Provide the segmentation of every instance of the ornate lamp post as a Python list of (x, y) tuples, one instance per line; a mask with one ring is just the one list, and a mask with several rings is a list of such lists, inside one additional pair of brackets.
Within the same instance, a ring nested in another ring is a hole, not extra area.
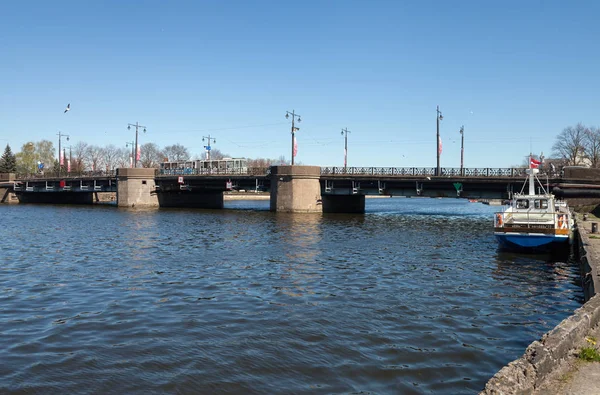
[[(64, 156), (62, 156), (63, 154), (61, 151), (61, 141), (62, 137), (66, 137), (66, 140), (69, 141), (69, 138), (70, 136), (66, 134), (63, 134), (59, 131), (57, 135), (59, 136), (59, 143), (58, 150), (59, 162), (58, 173), (58, 177), (60, 177), (61, 173), (61, 169), (63, 164)], [(60, 159), (62, 158), (63, 160)]]
[(348, 171), (347, 170), (347, 147), (348, 137), (348, 133), (352, 133), (346, 129), (348, 128), (342, 129), (341, 134), (341, 135), (345, 136), (345, 141), (344, 160), (344, 172)]
[(461, 136), (461, 153), (460, 172), (461, 176), (464, 176), (464, 126), (461, 126), (460, 132)]
[(440, 161), (441, 148), (440, 139), (440, 121), (443, 120), (443, 117), (438, 104), (437, 109), (436, 121), (437, 127), (437, 134), (436, 143), (437, 151), (436, 149), (437, 159), (436, 176), (441, 176)]
[(137, 157), (139, 152), (138, 145), (138, 130), (139, 128), (143, 128), (143, 132), (146, 133), (146, 127), (141, 125), (137, 122), (134, 124), (128, 124), (128, 130), (130, 130), (131, 126), (135, 126), (135, 132), (136, 130), (135, 139), (135, 148), (134, 165), (137, 169)]
[(294, 159), (297, 149), (296, 151), (295, 136), (295, 132), (299, 130), (299, 128), (295, 128), (295, 122), (294, 124), (296, 117), (298, 120), (298, 122), (302, 122), (301, 121), (300, 115), (296, 114), (294, 109), (292, 112), (286, 111), (286, 118), (287, 120), (291, 114), (292, 118), (292, 125), (291, 129), (292, 139), (292, 154), (291, 165), (294, 165)]

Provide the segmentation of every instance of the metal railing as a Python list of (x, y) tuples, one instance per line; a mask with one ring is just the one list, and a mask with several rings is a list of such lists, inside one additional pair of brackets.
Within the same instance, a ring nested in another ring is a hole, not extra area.
[[(425, 167), (423, 168), (415, 167), (326, 167), (321, 167), (321, 175), (349, 175), (366, 176), (370, 175), (403, 176), (435, 176), (436, 168), (432, 167)], [(440, 177), (527, 177), (526, 168), (440, 168)], [(548, 174), (548, 176), (559, 177), (558, 173), (554, 174)], [(546, 176), (545, 172), (538, 175)]]
[(42, 173), (37, 172), (35, 173), (17, 173), (14, 179), (23, 180), (30, 180), (41, 179), (58, 178), (65, 179), (91, 177), (89, 178), (100, 177), (105, 177), (114, 178), (116, 175), (116, 170), (107, 171), (101, 170), (103, 171), (91, 171), (71, 172), (67, 173), (62, 170), (60, 174), (56, 171), (45, 171)]
[[(436, 167), (320, 167), (321, 176), (372, 176), (415, 177), (436, 177)], [(216, 175), (269, 176), (271, 172), (271, 167), (250, 167), (239, 169), (194, 169), (190, 168), (180, 169), (157, 169), (156, 176)], [(463, 177), (467, 178), (482, 177), (508, 177), (523, 178), (527, 176), (526, 168), (440, 168), (440, 177)], [(109, 171), (89, 171), (65, 173), (61, 171), (60, 178), (64, 179), (88, 177), (116, 177), (116, 170)], [(42, 173), (16, 174), (16, 179), (22, 180), (59, 178), (59, 173), (46, 171)], [(558, 172), (547, 174), (541, 172), (537, 177), (561, 177)]]
[(223, 175), (238, 175), (261, 176), (266, 176), (270, 175), (271, 168), (257, 167), (259, 168), (226, 169), (220, 169), (216, 168), (210, 169), (195, 169), (191, 168), (177, 169), (159, 169), (157, 173), (158, 176), (203, 175), (209, 176), (214, 175), (218, 176)]

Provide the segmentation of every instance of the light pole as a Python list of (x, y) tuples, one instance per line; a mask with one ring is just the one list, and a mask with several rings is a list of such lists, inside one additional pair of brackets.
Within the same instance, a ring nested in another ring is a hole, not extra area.
[(141, 125), (137, 122), (134, 124), (128, 124), (128, 130), (130, 130), (131, 126), (135, 126), (136, 133), (135, 138), (135, 148), (134, 165), (137, 169), (137, 157), (139, 152), (138, 145), (138, 128), (143, 128), (143, 132), (146, 133), (146, 127)]
[(439, 109), (439, 104), (437, 107), (436, 123), (437, 125), (437, 137), (436, 141), (437, 153), (437, 159), (436, 176), (440, 176), (441, 175), (440, 162), (441, 146), (440, 141), (440, 132), (439, 130), (440, 126), (440, 122), (443, 118), (441, 111)]
[(205, 146), (204, 147), (207, 151), (208, 168), (209, 172), (211, 171), (212, 165), (210, 156), (211, 146), (211, 141), (216, 144), (216, 140), (215, 138), (211, 138), (210, 134), (207, 136), (203, 136), (202, 141), (205, 141), (205, 138), (208, 142), (209, 143)]
[(461, 176), (464, 176), (464, 125), (462, 125), (460, 130), (461, 138), (461, 153), (460, 172)]
[(296, 154), (297, 150), (297, 146), (295, 142), (295, 132), (299, 130), (299, 128), (295, 128), (295, 121), (296, 117), (298, 118), (298, 122), (302, 122), (301, 121), (300, 115), (296, 114), (294, 109), (292, 112), (286, 111), (286, 118), (287, 120), (291, 114), (292, 118), (292, 125), (291, 129), (292, 139), (292, 155), (291, 164), (293, 167), (294, 163), (294, 158)]
[(59, 136), (59, 143), (58, 150), (59, 162), (58, 173), (58, 177), (60, 177), (61, 172), (61, 168), (63, 164), (63, 160), (60, 159), (63, 158), (64, 160), (64, 156), (60, 156), (62, 155), (61, 148), (61, 141), (62, 137), (66, 137), (66, 140), (69, 141), (69, 138), (70, 136), (66, 134), (63, 134), (59, 131), (57, 135)]
[(345, 141), (344, 160), (344, 172), (348, 171), (347, 170), (347, 147), (348, 137), (348, 133), (352, 133), (351, 132), (347, 130), (347, 128), (343, 129), (342, 128), (341, 135), (345, 135)]
[(135, 143), (133, 142), (126, 142), (126, 147), (127, 149), (130, 145), (132, 147), (131, 151), (130, 163), (130, 167), (133, 168), (133, 164), (135, 152), (134, 153), (135, 147)]

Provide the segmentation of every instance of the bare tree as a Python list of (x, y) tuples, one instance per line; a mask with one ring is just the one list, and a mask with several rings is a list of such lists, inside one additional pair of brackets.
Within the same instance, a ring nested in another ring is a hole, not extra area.
[(117, 156), (115, 160), (115, 164), (116, 168), (127, 168), (131, 166), (131, 159), (132, 161), (131, 154), (132, 156), (131, 151), (127, 148), (121, 148), (117, 150)]
[(596, 168), (600, 167), (600, 130), (596, 127), (585, 128), (583, 141), (585, 156), (589, 161), (592, 168)]
[(102, 160), (103, 150), (99, 146), (91, 145), (87, 147), (86, 154), (86, 167), (93, 171), (97, 171), (102, 170)]
[(88, 148), (88, 144), (84, 142), (79, 142), (73, 146), (73, 154), (75, 157), (74, 163), (72, 165), (72, 170), (76, 172), (80, 172), (85, 171), (86, 156)]
[(577, 165), (582, 164), (585, 157), (584, 142), (585, 126), (579, 123), (574, 127), (570, 126), (566, 128), (557, 136), (557, 140), (552, 148), (554, 156), (559, 157), (564, 157), (569, 165)]
[(160, 163), (163, 161), (164, 155), (156, 144), (152, 143), (147, 143), (141, 146), (140, 159), (142, 167), (151, 168), (155, 168), (159, 167)]
[(163, 152), (166, 158), (167, 157), (169, 161), (186, 161), (190, 159), (190, 155), (187, 148), (180, 144), (173, 144), (175, 145), (168, 146), (163, 149)]
[(103, 168), (105, 167), (107, 171), (114, 170), (116, 166), (116, 162), (119, 155), (119, 149), (115, 145), (111, 144), (101, 149), (102, 157), (102, 162)]

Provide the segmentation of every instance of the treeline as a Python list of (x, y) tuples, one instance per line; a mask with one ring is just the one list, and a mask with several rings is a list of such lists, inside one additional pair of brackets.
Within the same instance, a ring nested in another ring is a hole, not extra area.
[(577, 125), (567, 127), (556, 137), (556, 141), (552, 148), (554, 156), (565, 163), (565, 165), (582, 166), (596, 168), (600, 167), (600, 129), (597, 127), (588, 127), (579, 122)]
[[(124, 147), (116, 147), (113, 143), (103, 147), (82, 142), (74, 144), (66, 144), (60, 147), (64, 158), (62, 165), (60, 165), (53, 142), (46, 140), (36, 142), (26, 142), (18, 153), (13, 154), (9, 145), (6, 146), (5, 152), (0, 159), (0, 172), (15, 172), (25, 174), (30, 174), (42, 171), (70, 171), (75, 173), (89, 171), (110, 171), (117, 168), (130, 167), (136, 153), (132, 143)], [(140, 146), (138, 167), (156, 168), (164, 161), (186, 161), (192, 159), (188, 149), (179, 143), (160, 148), (156, 143), (147, 143)], [(266, 167), (278, 164), (289, 164), (282, 155), (279, 159), (270, 159), (260, 158), (248, 160), (248, 167)], [(214, 148), (211, 152), (211, 159), (220, 159), (230, 156)], [(193, 159), (206, 159), (205, 154), (201, 156), (196, 155)]]

